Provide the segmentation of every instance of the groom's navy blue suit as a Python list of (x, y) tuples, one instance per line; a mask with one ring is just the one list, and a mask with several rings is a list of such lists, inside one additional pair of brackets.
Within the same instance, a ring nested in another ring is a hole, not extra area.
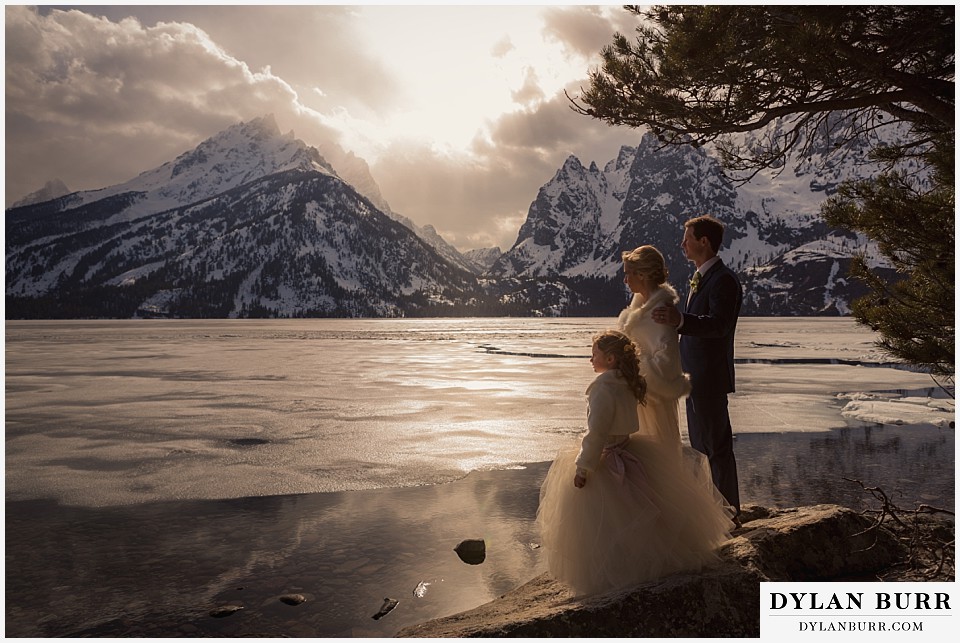
[(718, 260), (701, 278), (697, 290), (690, 294), (682, 314), (680, 348), (683, 370), (690, 374), (692, 391), (686, 402), (689, 435), (692, 447), (708, 456), (715, 485), (739, 514), (739, 495), (736, 462), (734, 457), (732, 429), (728, 415), (727, 395), (735, 391), (734, 336), (742, 301), (742, 288), (736, 274)]

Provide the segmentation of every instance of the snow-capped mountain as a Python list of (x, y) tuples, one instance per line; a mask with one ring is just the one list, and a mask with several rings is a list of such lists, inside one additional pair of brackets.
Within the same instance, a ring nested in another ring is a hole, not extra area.
[(20, 207), (48, 201), (70, 193), (69, 188), (58, 178), (54, 178), (46, 183), (44, 187), (26, 196), (13, 204), (11, 207)]
[(741, 275), (745, 292), (744, 315), (808, 315), (849, 313), (849, 301), (863, 293), (861, 286), (846, 279), (852, 255), (861, 251), (876, 254), (865, 239), (848, 232), (829, 230), (819, 217), (819, 204), (835, 190), (840, 181), (866, 169), (853, 161), (842, 165), (805, 162), (781, 173), (767, 172), (745, 185), (735, 186), (724, 175), (717, 159), (704, 148), (661, 145), (652, 134), (645, 134), (636, 148), (625, 146), (601, 171), (594, 163), (587, 167), (571, 155), (550, 182), (541, 188), (520, 231), (517, 242), (490, 267), (487, 277), (560, 277), (597, 311), (614, 312), (624, 301), (621, 252), (646, 244), (654, 245), (664, 254), (671, 280), (683, 293), (693, 268), (679, 248), (684, 222), (692, 216), (711, 213), (727, 225), (721, 258)]
[(390, 206), (381, 193), (379, 186), (371, 174), (369, 167), (366, 161), (352, 153), (343, 149), (340, 145), (332, 141), (326, 141), (317, 146), (317, 150), (336, 170), (337, 174), (353, 187), (362, 195), (368, 199), (379, 209), (388, 215), (392, 213)]
[(419, 226), (409, 218), (389, 210), (385, 210), (386, 214), (414, 232), (446, 260), (459, 268), (475, 274), (479, 274), (484, 271), (469, 260), (452, 245), (441, 236), (432, 225)]
[(332, 141), (325, 141), (317, 147), (318, 152), (336, 169), (337, 174), (375, 205), (380, 211), (409, 228), (451, 263), (465, 270), (476, 273), (483, 272), (474, 263), (468, 260), (452, 245), (441, 236), (432, 225), (420, 226), (408, 217), (395, 212), (383, 196), (372, 174), (366, 161), (352, 153), (343, 149), (340, 145)]
[(141, 315), (199, 317), (290, 316), (388, 316), (447, 313), (462, 301), (480, 301), (485, 297), (472, 273), (448, 262), (408, 228), (389, 217), (339, 176), (317, 150), (279, 131), (270, 117), (230, 127), (178, 158), (125, 183), (100, 190), (81, 192), (6, 212), (6, 274), (7, 314), (11, 316), (126, 317)]
[(284, 136), (280, 132), (272, 115), (233, 126), (203, 142), (194, 149), (155, 169), (143, 173), (127, 182), (99, 190), (74, 193), (61, 201), (63, 208), (75, 208), (121, 195), (135, 195), (131, 204), (116, 216), (120, 218), (133, 219), (143, 215), (199, 202), (250, 182), (283, 171), (299, 169), (337, 176), (333, 168), (316, 150), (295, 139), (292, 132)]
[(491, 248), (480, 248), (464, 252), (463, 257), (473, 265), (477, 273), (483, 273), (490, 269), (495, 262), (503, 253), (500, 247), (493, 247)]
[(715, 157), (703, 148), (663, 146), (647, 134), (636, 147), (625, 146), (601, 169), (571, 156), (535, 197), (514, 246), (502, 254), (499, 248), (459, 253), (429, 225), (421, 226), (390, 210), (363, 160), (329, 146), (339, 166), (289, 133), (283, 136), (270, 116), (230, 127), (177, 158), (120, 185), (62, 196), (6, 210), (6, 307), (8, 317), (190, 317), (472, 315), (615, 315), (629, 299), (621, 276), (621, 252), (645, 244), (655, 244), (666, 257), (672, 281), (683, 293), (691, 267), (678, 248), (685, 219), (710, 212), (728, 224), (722, 258), (741, 275), (745, 292), (743, 315), (847, 314), (850, 301), (863, 291), (846, 277), (852, 254), (871, 247), (862, 237), (827, 228), (819, 217), (819, 205), (841, 180), (863, 169), (858, 163), (796, 163), (779, 174), (768, 172), (739, 187), (726, 180)]

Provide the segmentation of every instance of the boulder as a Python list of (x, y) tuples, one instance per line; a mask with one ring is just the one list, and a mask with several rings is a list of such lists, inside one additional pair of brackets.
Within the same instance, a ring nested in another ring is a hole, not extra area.
[(620, 637), (681, 637), (716, 636), (759, 637), (759, 584), (762, 579), (754, 573), (729, 563), (722, 563), (700, 574), (676, 575), (621, 591), (578, 599), (573, 597), (564, 585), (544, 574), (491, 602), (469, 611), (400, 630), (397, 637)]
[(774, 511), (750, 521), (749, 527), (722, 547), (720, 553), (723, 558), (737, 561), (743, 567), (756, 570), (769, 581), (815, 581), (862, 575), (882, 569), (898, 559), (903, 549), (896, 538), (889, 530), (870, 530), (873, 520), (850, 509), (833, 505), (817, 505)]
[(235, 605), (222, 605), (224, 606), (219, 606), (213, 609), (209, 612), (210, 616), (216, 618), (224, 618), (236, 613), (244, 609), (243, 606)]
[(881, 570), (896, 561), (903, 553), (897, 539), (886, 530), (871, 530), (872, 520), (847, 508), (828, 504), (784, 510), (768, 510), (755, 506), (743, 510), (744, 526), (719, 550), (720, 562), (700, 571), (681, 573), (607, 594), (576, 598), (565, 586), (545, 574), (476, 609), (405, 628), (396, 633), (398, 637), (654, 637), (720, 637), (757, 638), (760, 634), (759, 594), (761, 582), (827, 580), (859, 575)]
[(296, 606), (301, 604), (306, 601), (306, 597), (301, 594), (286, 594), (279, 597), (279, 601), (291, 606)]
[(482, 539), (468, 539), (460, 542), (454, 549), (462, 561), (471, 565), (477, 565), (483, 563), (485, 559), (485, 541)]

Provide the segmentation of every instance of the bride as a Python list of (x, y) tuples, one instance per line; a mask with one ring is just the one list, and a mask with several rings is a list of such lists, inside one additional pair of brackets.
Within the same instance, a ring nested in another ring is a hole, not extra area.
[(677, 302), (677, 293), (666, 281), (667, 273), (662, 255), (651, 245), (623, 253), (625, 283), (634, 294), (631, 304), (620, 314), (619, 323), (625, 341), (632, 340), (628, 353), (634, 353), (647, 388), (629, 428), (624, 431), (622, 418), (616, 421), (619, 426), (606, 430), (607, 443), (596, 467), (587, 472), (580, 468), (588, 446), (605, 430), (590, 419), (596, 383), (588, 389), (588, 430), (581, 444), (560, 450), (542, 485), (537, 520), (541, 530), (541, 546), (551, 575), (569, 585), (576, 595), (589, 595), (656, 579), (680, 571), (693, 571), (716, 559), (715, 549), (730, 537), (733, 511), (714, 487), (706, 457), (681, 443), (679, 428), (679, 399), (690, 392), (689, 380), (680, 367), (677, 329), (653, 322), (650, 312), (659, 305)]
[(691, 388), (689, 377), (681, 369), (678, 332), (675, 327), (654, 322), (650, 313), (656, 308), (665, 305), (674, 305), (680, 300), (675, 290), (667, 281), (667, 271), (662, 254), (654, 246), (646, 245), (622, 254), (624, 269), (624, 282), (634, 295), (630, 304), (619, 316), (619, 328), (639, 347), (641, 372), (647, 382), (648, 403), (640, 408), (641, 434), (654, 438), (681, 451), (679, 420), (679, 399), (690, 394)]

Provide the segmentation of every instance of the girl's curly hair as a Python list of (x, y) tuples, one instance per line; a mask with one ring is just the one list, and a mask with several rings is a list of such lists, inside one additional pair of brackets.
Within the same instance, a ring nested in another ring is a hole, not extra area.
[(596, 335), (593, 339), (594, 346), (607, 355), (614, 356), (615, 366), (626, 380), (631, 390), (637, 399), (639, 404), (645, 404), (645, 400), (647, 385), (645, 379), (639, 370), (639, 364), (636, 346), (628, 336), (621, 332), (614, 330), (608, 330)]

